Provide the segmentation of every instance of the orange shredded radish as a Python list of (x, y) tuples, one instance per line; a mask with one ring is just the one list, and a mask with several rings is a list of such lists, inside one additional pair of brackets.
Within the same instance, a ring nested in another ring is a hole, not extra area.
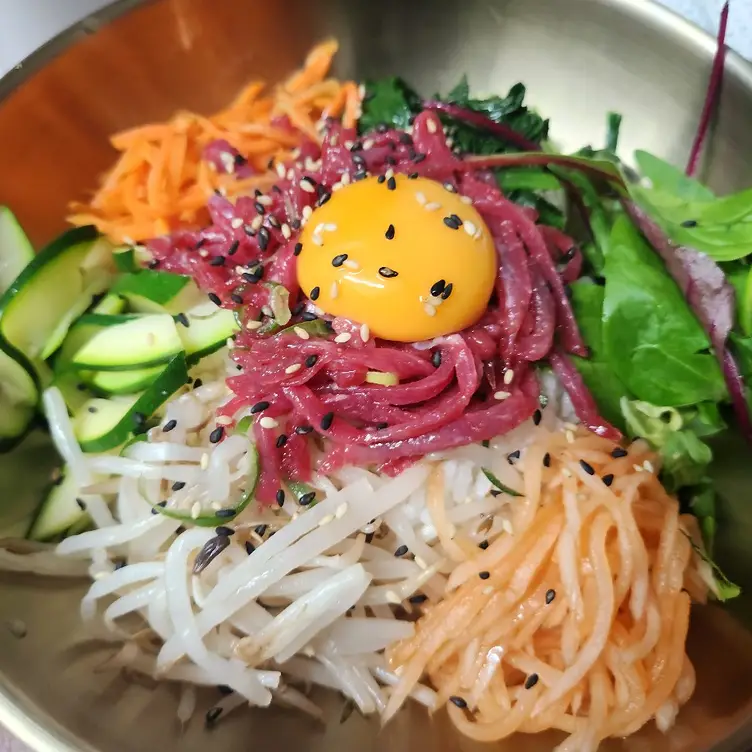
[[(570, 442), (564, 433), (541, 432), (520, 463), (526, 495), (514, 500), (513, 532), (500, 534), (486, 550), (471, 548), (460, 538), (446, 548), (457, 564), (448, 581), (445, 596), (424, 611), (413, 636), (388, 648), (389, 665), (400, 678), (390, 697), (383, 721), (393, 716), (421, 679), (427, 678), (437, 691), (437, 705), (446, 703), (452, 722), (467, 736), (477, 741), (494, 742), (517, 732), (532, 733), (554, 728), (571, 735), (558, 749), (562, 752), (595, 750), (603, 738), (630, 735), (652, 719), (665, 731), (694, 690), (695, 672), (685, 652), (691, 594), (702, 601), (709, 591), (699, 571), (703, 561), (691, 550), (700, 533), (693, 518), (679, 514), (679, 503), (667, 494), (656, 477), (656, 459), (643, 441), (635, 441), (624, 458), (611, 457), (612, 443), (583, 431)], [(436, 471), (429, 482), (428, 505), (433, 524), (442, 542), (453, 533), (447, 528), (441, 475)], [(546, 467), (542, 460), (547, 453), (551, 459)]]
[[(181, 227), (201, 225), (206, 219), (206, 201), (216, 189), (231, 197), (269, 188), (274, 179), (265, 171), (270, 158), (287, 160), (303, 138), (321, 141), (317, 124), (322, 117), (341, 117), (345, 126), (354, 127), (360, 114), (361, 97), (356, 83), (326, 77), (338, 47), (336, 40), (327, 40), (310, 51), (303, 67), (266, 95), (264, 82), (254, 81), (242, 90), (227, 108), (210, 117), (188, 112), (178, 112), (169, 122), (150, 124), (126, 130), (112, 136), (111, 144), (120, 154), (116, 164), (103, 179), (101, 186), (89, 203), (72, 203), (68, 220), (75, 225), (93, 224), (117, 243), (130, 243), (145, 240)], [(211, 141), (224, 139), (240, 153), (259, 174), (242, 180), (215, 172), (203, 158), (203, 150)], [(296, 132), (275, 127), (275, 118), (284, 115), (288, 117)]]

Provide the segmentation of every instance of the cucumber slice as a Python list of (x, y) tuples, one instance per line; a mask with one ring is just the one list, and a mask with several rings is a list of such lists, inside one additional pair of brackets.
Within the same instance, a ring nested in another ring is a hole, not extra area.
[(125, 275), (117, 280), (111, 291), (125, 298), (134, 311), (146, 313), (162, 313), (166, 312), (174, 314), (196, 305), (203, 298), (190, 277), (161, 271), (143, 270), (138, 272)]
[(0, 293), (4, 293), (32, 260), (34, 256), (34, 250), (26, 235), (10, 209), (4, 206), (0, 210)]
[(88, 524), (90, 519), (88, 512), (81, 508), (76, 499), (77, 485), (72, 474), (64, 473), (61, 481), (52, 486), (43, 500), (29, 529), (26, 537), (32, 540), (43, 542), (53, 540), (62, 536), (72, 527), (78, 528), (81, 524)]
[(46, 359), (58, 349), (66, 335), (71, 323), (91, 305), (92, 298), (106, 290), (114, 274), (110, 242), (100, 237), (94, 227), (83, 227), (68, 231), (54, 241), (29, 263), (0, 299), (0, 335), (33, 362)]
[(139, 392), (148, 387), (162, 372), (164, 367), (160, 365), (152, 368), (135, 370), (113, 371), (85, 371), (79, 372), (82, 380), (96, 392), (105, 395), (127, 395)]
[(161, 373), (143, 393), (127, 397), (120, 396), (109, 399), (90, 399), (76, 414), (73, 419), (74, 431), (83, 451), (88, 452), (104, 452), (122, 445), (135, 433), (144, 431), (144, 421), (149, 419), (165, 401), (187, 383), (188, 376), (185, 358), (182, 351), (166, 364)]
[(126, 300), (118, 295), (112, 294), (107, 294), (92, 308), (92, 314), (115, 315), (123, 313), (126, 307)]
[(217, 309), (216, 312), (207, 317), (197, 317), (191, 312), (184, 314), (189, 324), (188, 328), (181, 321), (182, 316), (177, 318), (177, 330), (184, 347), (189, 366), (194, 364), (204, 357), (218, 350), (226, 344), (227, 339), (239, 331), (240, 327), (233, 312), (226, 309)]
[(67, 371), (62, 373), (56, 373), (51, 384), (59, 389), (68, 408), (69, 412), (74, 413), (78, 412), (84, 405), (87, 401), (95, 396), (86, 384), (81, 379), (81, 374), (71, 371)]
[(0, 340), (0, 451), (7, 451), (17, 444), (26, 433), (33, 420), (39, 400), (39, 389), (34, 370), (32, 366), (23, 355)]
[(90, 370), (112, 370), (141, 369), (167, 362), (184, 349), (172, 317), (167, 314), (144, 315), (104, 326), (81, 346), (70, 359), (72, 368)]
[(106, 315), (99, 313), (91, 313), (84, 315), (76, 321), (69, 331), (59, 351), (55, 357), (54, 367), (56, 372), (60, 373), (71, 368), (72, 359), (79, 350), (97, 334), (107, 327), (113, 326), (135, 320), (138, 316), (123, 314)]

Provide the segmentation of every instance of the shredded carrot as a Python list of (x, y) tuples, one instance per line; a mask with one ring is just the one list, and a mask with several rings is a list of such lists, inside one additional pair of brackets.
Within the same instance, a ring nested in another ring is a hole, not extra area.
[[(356, 83), (326, 77), (338, 48), (337, 41), (327, 40), (314, 48), (307, 57), (304, 66), (267, 94), (265, 82), (253, 81), (240, 92), (228, 107), (209, 117), (190, 112), (177, 112), (169, 122), (148, 124), (123, 131), (112, 136), (111, 144), (121, 154), (114, 166), (104, 177), (98, 191), (89, 203), (73, 202), (68, 220), (75, 225), (93, 224), (117, 243), (139, 242), (184, 226), (198, 226), (206, 221), (206, 202), (216, 189), (233, 198), (269, 187), (273, 180), (266, 168), (271, 159), (287, 160), (305, 138), (320, 142), (318, 123), (324, 117), (341, 117), (345, 126), (354, 127), (360, 114), (361, 96)], [(204, 148), (214, 140), (225, 140), (244, 157), (258, 174), (241, 180), (215, 170), (204, 158)], [(279, 127), (276, 118), (286, 115), (296, 132)]]

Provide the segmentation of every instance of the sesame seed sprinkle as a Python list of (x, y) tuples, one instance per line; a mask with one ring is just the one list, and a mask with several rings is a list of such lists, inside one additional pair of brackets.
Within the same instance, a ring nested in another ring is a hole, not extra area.
[(328, 514), (321, 519), (318, 524), (318, 527), (323, 527), (329, 524), (335, 519), (335, 515), (333, 514)]
[(331, 299), (336, 299), (338, 296), (339, 288), (338, 283), (336, 280), (331, 283), (329, 294)]
[(317, 300), (320, 294), (320, 288), (316, 285), (311, 291), (309, 296), (312, 301), (313, 299), (313, 301)]
[(460, 709), (465, 709), (468, 707), (467, 703), (465, 699), (459, 696), (454, 695), (449, 697), (450, 702)]
[(206, 470), (208, 468), (209, 462), (209, 456), (207, 453), (203, 453), (200, 460), (200, 466), (202, 470)]
[(511, 384), (514, 378), (514, 369), (507, 369), (504, 374), (503, 379), (503, 384), (507, 385)]
[(363, 342), (367, 342), (370, 337), (370, 330), (367, 324), (363, 323), (360, 328), (360, 337)]
[(476, 226), (470, 221), (464, 221), (463, 228), (468, 235), (474, 236), (477, 230)]
[(428, 303), (424, 303), (423, 307), (424, 311), (427, 315), (432, 317), (436, 315), (436, 308), (432, 305)]
[(357, 261), (347, 258), (343, 265), (351, 270), (356, 271), (360, 269), (360, 265)]
[(236, 229), (240, 228), (243, 224), (243, 220), (240, 218), (236, 217), (232, 219), (230, 223), (232, 228)]
[(316, 245), (321, 247), (324, 243), (323, 238), (320, 234), (314, 232), (312, 235), (312, 240)]
[(524, 684), (526, 690), (532, 689), (538, 682), (539, 678), (538, 674), (534, 673), (528, 676)]
[(197, 501), (192, 505), (191, 510), (191, 518), (196, 519), (200, 516), (201, 512), (201, 504)]
[(298, 363), (289, 366), (285, 369), (285, 373), (288, 374), (292, 374), (296, 372), (302, 368), (302, 364)]
[(277, 175), (281, 178), (285, 178), (286, 174), (286, 170), (285, 166), (281, 163), (277, 163), (276, 168)]
[(246, 329), (250, 330), (254, 330), (258, 329), (263, 325), (261, 321), (251, 320), (249, 320), (245, 325)]
[(428, 211), (435, 211), (441, 208), (441, 204), (436, 202), (432, 202), (425, 204), (424, 208)]
[(547, 605), (550, 605), (551, 601), (552, 603), (556, 596), (556, 593), (554, 589), (548, 589), (545, 595), (545, 601)]
[(499, 390), (501, 391), (496, 391), (494, 394), (494, 399), (499, 400), (503, 400), (508, 399), (511, 395), (511, 393), (507, 391)]
[(293, 332), (300, 338), (304, 340), (309, 340), (310, 336), (308, 332), (299, 326), (293, 327)]
[(602, 477), (602, 481), (607, 487), (611, 486), (614, 480), (614, 475), (612, 474), (607, 474)]
[(579, 463), (583, 470), (589, 475), (594, 475), (595, 471), (593, 467), (589, 463), (580, 458)]
[(305, 362), (305, 366), (309, 368), (313, 367), (316, 363), (318, 359), (318, 355), (314, 354), (310, 354), (306, 359)]
[(348, 342), (352, 336), (349, 332), (342, 332), (335, 337), (334, 340), (336, 343), (341, 344)]
[(262, 428), (268, 429), (272, 429), (278, 427), (278, 423), (275, 419), (268, 416), (265, 416), (260, 419), (259, 424)]
[(395, 550), (394, 555), (396, 557), (401, 557), (407, 554), (408, 552), (408, 546), (406, 545), (401, 545)]
[(209, 437), (209, 441), (214, 444), (219, 442), (223, 438), (225, 429), (221, 424), (212, 431)]
[(427, 118), (426, 123), (426, 127), (429, 133), (432, 134), (436, 133), (437, 127), (435, 120), (432, 118)]
[(165, 433), (172, 431), (177, 425), (177, 421), (175, 419), (171, 419), (165, 423), (162, 429)]
[(348, 259), (348, 254), (339, 254), (333, 258), (331, 263), (333, 267), (339, 267)]
[(394, 239), (395, 235), (395, 228), (393, 224), (390, 224), (387, 229), (385, 233), (385, 239), (390, 240)]
[(427, 200), (423, 192), (416, 192), (415, 197), (419, 204), (423, 206), (425, 206), (427, 202)]
[(654, 473), (654, 467), (652, 463), (648, 460), (645, 460), (643, 464), (644, 470), (650, 473)]
[(380, 267), (378, 271), (379, 275), (385, 278), (393, 278), (398, 276), (398, 272), (388, 267)]
[(611, 451), (611, 457), (616, 458), (622, 458), (628, 455), (628, 451), (620, 447), (618, 447)]
[(341, 519), (345, 515), (349, 507), (348, 502), (342, 502), (337, 508), (335, 512), (335, 519)]

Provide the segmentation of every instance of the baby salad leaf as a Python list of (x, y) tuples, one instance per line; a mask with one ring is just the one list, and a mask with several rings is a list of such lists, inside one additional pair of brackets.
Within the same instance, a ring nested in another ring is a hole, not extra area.
[(727, 278), (734, 288), (738, 323), (744, 334), (748, 336), (752, 336), (752, 267), (740, 264), (737, 268), (725, 269)]
[(686, 201), (711, 201), (716, 197), (712, 191), (693, 178), (686, 176), (683, 171), (671, 164), (645, 151), (639, 150), (634, 153), (634, 158), (641, 175), (649, 180), (653, 189)]
[(628, 388), (637, 398), (653, 404), (675, 407), (706, 401), (717, 402), (726, 396), (724, 377), (714, 356), (707, 352), (710, 344), (707, 336), (687, 305), (682, 294), (660, 260), (626, 217), (620, 217), (615, 222), (609, 243), (610, 248), (604, 268), (606, 281), (603, 308), (603, 342), (606, 358)]
[(741, 588), (729, 580), (714, 561), (709, 557), (710, 556), (687, 535), (694, 550), (701, 559), (710, 567), (713, 578), (713, 583), (708, 583), (718, 600), (722, 602), (738, 597), (741, 593)]
[(421, 100), (417, 93), (402, 79), (398, 77), (389, 77), (366, 82), (362, 114), (359, 120), (359, 129), (361, 133), (369, 131), (382, 124), (399, 129), (405, 129), (409, 127), (412, 117), (421, 110)]

